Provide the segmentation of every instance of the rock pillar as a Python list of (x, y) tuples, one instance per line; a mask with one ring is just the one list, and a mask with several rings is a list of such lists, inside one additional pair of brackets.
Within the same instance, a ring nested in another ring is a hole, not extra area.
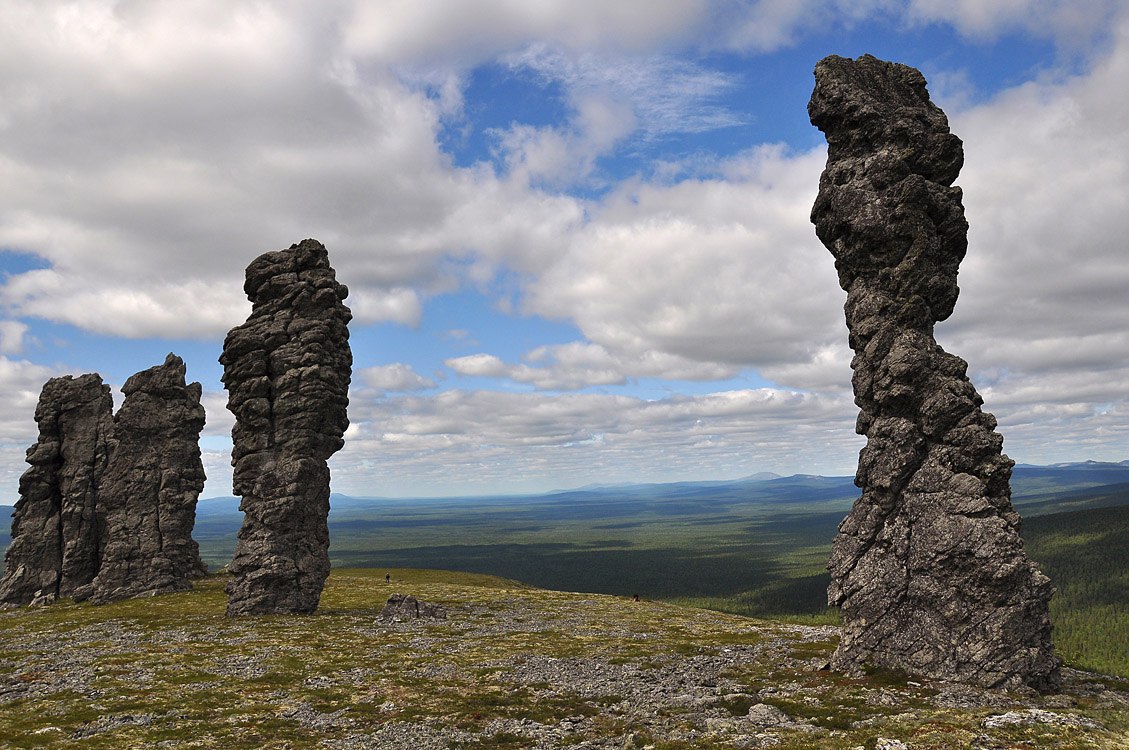
[(950, 133), (946, 116), (929, 98), (924, 78), (916, 69), (866, 56), (853, 60), (832, 56), (819, 62), (809, 109), (811, 120), (828, 138), (828, 159), (812, 214), (818, 237), (834, 256), (840, 284), (847, 293), (845, 312), (851, 349), (855, 400), (860, 410), (856, 430), (867, 437), (855, 479), (863, 494), (839, 528), (830, 560), (829, 604), (840, 606), (844, 630), (832, 666), (851, 672), (868, 664), (989, 687), (1056, 689), (1060, 663), (1053, 653), (1048, 606), (1053, 586), (1024, 553), (1009, 483), (1013, 462), (1004, 454), (994, 418), (981, 410), (982, 400), (965, 375), (967, 364), (935, 343), (933, 326), (951, 315), (958, 295), (957, 271), (967, 247), (962, 191), (953, 184), (963, 163), (962, 141)]
[(316, 609), (328, 570), (329, 457), (343, 445), (352, 362), (347, 326), (352, 314), (343, 302), (349, 290), (337, 282), (324, 245), (308, 239), (285, 250), (266, 253), (248, 265), (244, 289), (254, 306), (249, 319), (228, 334), (220, 361), (224, 367), (223, 381), (229, 393), (228, 406), (237, 419), (233, 431), (234, 493), (242, 497), (241, 510), (246, 513), (231, 566), (232, 578), (227, 587), (229, 615), (276, 613), (309, 613)]
[(98, 603), (139, 596), (190, 590), (191, 580), (207, 573), (192, 535), (197, 500), (205, 480), (198, 439), (205, 422), (200, 383), (185, 384), (185, 362), (170, 353), (164, 363), (131, 376), (122, 387), (125, 399), (114, 418), (115, 447), (101, 483), (98, 513), (103, 519), (105, 543), (101, 567), (89, 592), (76, 593), (76, 600), (88, 595)]
[(26, 451), (30, 468), (21, 476), (12, 529), (12, 540), (6, 554), (5, 576), (0, 582), (0, 605), (49, 604), (58, 598), (74, 596), (75, 591), (91, 583), (98, 571), (102, 555), (102, 533), (97, 514), (99, 487), (113, 446), (112, 396), (98, 374), (52, 378), (44, 386), (34, 414), (40, 431), (37, 442)]

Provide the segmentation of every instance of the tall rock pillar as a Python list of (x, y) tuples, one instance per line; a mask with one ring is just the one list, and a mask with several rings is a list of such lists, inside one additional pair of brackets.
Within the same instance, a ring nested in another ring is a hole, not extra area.
[(0, 583), (0, 605), (18, 605), (53, 602), (57, 598), (73, 596), (76, 590), (89, 585), (99, 570), (102, 553), (102, 531), (96, 514), (100, 482), (113, 446), (112, 396), (98, 374), (52, 378), (44, 386), (34, 414), (40, 431), (37, 442), (26, 451), (29, 467), (19, 481), (20, 497), (15, 506), (11, 543), (7, 551), (5, 574)]
[(254, 306), (249, 319), (228, 333), (220, 361), (224, 367), (223, 381), (229, 393), (228, 406), (237, 419), (233, 431), (234, 493), (241, 496), (245, 516), (230, 569), (233, 576), (227, 587), (228, 615), (314, 612), (328, 572), (329, 457), (343, 446), (352, 363), (347, 325), (352, 315), (343, 302), (349, 290), (337, 281), (325, 247), (310, 238), (285, 250), (266, 253), (248, 265), (244, 289)]
[(1011, 460), (1004, 454), (994, 418), (981, 410), (982, 399), (965, 376), (967, 364), (935, 343), (933, 326), (951, 315), (958, 295), (957, 271), (968, 247), (961, 189), (952, 185), (963, 163), (962, 141), (950, 133), (946, 115), (930, 101), (923, 76), (913, 68), (865, 56), (852, 60), (830, 55), (815, 66), (816, 85), (808, 107), (811, 120), (828, 138), (828, 159), (812, 214), (818, 237), (834, 256), (840, 284), (847, 293), (845, 312), (851, 349), (855, 400), (860, 410), (856, 430), (867, 437), (855, 479), (863, 493), (839, 528), (830, 560), (829, 604), (840, 606), (844, 629), (832, 666), (852, 672), (867, 664), (989, 687), (1056, 689), (1060, 664), (1052, 650), (1048, 609), (1052, 584), (1024, 554), (1017, 514), (1010, 501)]
[(186, 384), (184, 361), (170, 353), (164, 363), (133, 375), (123, 385), (124, 400), (114, 419), (115, 447), (101, 482), (98, 512), (103, 521), (105, 545), (101, 567), (89, 591), (76, 592), (76, 599), (88, 597), (98, 603), (145, 595), (153, 595), (191, 589), (191, 580), (207, 573), (192, 535), (197, 500), (205, 481), (198, 437), (205, 423), (200, 383)]

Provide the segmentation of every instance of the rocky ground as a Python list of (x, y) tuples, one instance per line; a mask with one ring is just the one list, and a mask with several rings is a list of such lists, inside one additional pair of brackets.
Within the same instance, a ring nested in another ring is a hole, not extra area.
[[(837, 638), (836, 628), (760, 621), (654, 602), (537, 590), (488, 577), (424, 571), (396, 571), (388, 584), (383, 571), (341, 570), (333, 572), (317, 615), (224, 618), (223, 579), (207, 579), (196, 591), (100, 606), (68, 604), (0, 613), (0, 747), (167, 748), (494, 748), (880, 748), (1129, 748), (1129, 682), (1067, 669), (1065, 693), (1052, 696), (1001, 693), (880, 673), (853, 680), (823, 669)], [(408, 593), (446, 608), (444, 620), (383, 621), (377, 616), (391, 593)]]

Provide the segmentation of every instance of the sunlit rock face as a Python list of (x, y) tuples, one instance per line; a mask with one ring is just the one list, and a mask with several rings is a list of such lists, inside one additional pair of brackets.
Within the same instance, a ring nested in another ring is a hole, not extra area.
[(343, 446), (352, 363), (347, 327), (352, 315), (343, 302), (349, 290), (337, 282), (324, 245), (309, 239), (284, 250), (264, 254), (248, 265), (244, 289), (254, 306), (249, 319), (228, 333), (220, 361), (224, 367), (223, 381), (229, 393), (228, 407), (236, 417), (233, 436), (234, 493), (242, 497), (241, 510), (246, 514), (230, 569), (232, 578), (227, 587), (229, 615), (312, 612), (316, 609), (328, 572), (329, 457)]
[(845, 312), (853, 358), (853, 387), (859, 414), (856, 430), (867, 437), (855, 479), (863, 494), (840, 526), (831, 552), (829, 602), (840, 607), (844, 629), (832, 666), (850, 672), (871, 664), (914, 674), (990, 687), (1056, 689), (1060, 663), (1053, 653), (1048, 603), (1053, 591), (1050, 582), (1025, 555), (1010, 494), (1011, 459), (1004, 455), (994, 416), (981, 411), (982, 400), (966, 377), (966, 362), (937, 346), (932, 327), (951, 315), (958, 295), (957, 271), (968, 247), (961, 189), (952, 185), (963, 163), (962, 142), (949, 131), (946, 115), (930, 101), (923, 76), (916, 69), (866, 56), (853, 60), (832, 56), (818, 62), (809, 110), (811, 121), (827, 136), (828, 158), (812, 214), (818, 237), (834, 256), (840, 284), (847, 293)]
[(198, 439), (205, 422), (200, 383), (186, 384), (184, 361), (170, 353), (164, 363), (131, 376), (122, 387), (124, 400), (114, 419), (115, 446), (100, 485), (98, 512), (102, 520), (104, 541), (101, 566), (89, 591), (76, 592), (76, 600), (88, 597), (96, 603), (191, 589), (191, 580), (207, 573), (196, 542), (192, 538), (197, 500), (205, 480)]
[(19, 479), (20, 497), (15, 506), (11, 542), (6, 555), (5, 577), (0, 581), (0, 605), (47, 604), (91, 584), (100, 567), (102, 538), (97, 513), (101, 477), (106, 469), (113, 444), (112, 396), (98, 374), (50, 378), (43, 387), (34, 415), (40, 432), (36, 443), (27, 450), (27, 462), (31, 465)]

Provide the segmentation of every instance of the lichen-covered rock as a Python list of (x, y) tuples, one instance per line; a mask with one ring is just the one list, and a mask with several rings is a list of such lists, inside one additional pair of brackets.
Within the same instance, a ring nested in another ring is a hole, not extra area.
[(240, 509), (246, 514), (230, 569), (233, 577), (228, 585), (228, 614), (309, 613), (316, 609), (329, 569), (328, 549), (329, 471), (326, 460), (343, 445), (352, 359), (348, 343), (349, 310), (343, 303), (348, 288), (337, 282), (324, 245), (310, 238), (290, 248), (262, 255), (248, 266), (244, 289), (254, 306), (248, 321), (228, 332), (220, 362), (224, 365), (223, 381), (229, 393), (228, 407), (236, 417), (233, 436), (234, 493), (243, 497)]
[(97, 603), (191, 589), (191, 580), (207, 573), (192, 535), (197, 500), (205, 480), (198, 439), (205, 422), (200, 383), (185, 384), (185, 362), (170, 352), (164, 363), (131, 376), (121, 388), (125, 398), (114, 419), (115, 447), (101, 481), (97, 511), (103, 522), (105, 544), (100, 569), (89, 591), (76, 592), (76, 600), (88, 596)]
[(421, 619), (446, 619), (446, 609), (440, 605), (419, 601), (416, 597), (402, 594), (393, 594), (387, 601), (379, 616), (382, 619), (397, 621), (409, 621)]
[(110, 389), (96, 373), (77, 377), (67, 376), (47, 380), (34, 413), (39, 429), (38, 441), (26, 451), (29, 467), (21, 477), (12, 526), (12, 540), (6, 555), (5, 577), (0, 581), (0, 605), (45, 604), (74, 594), (76, 590), (91, 583), (99, 568), (101, 557), (101, 532), (96, 511), (101, 477), (107, 465), (113, 442), (112, 400)]
[(828, 157), (811, 217), (819, 238), (834, 256), (841, 286), (848, 292), (845, 311), (851, 349), (855, 400), (860, 409), (856, 431), (867, 436), (855, 481), (863, 493), (839, 528), (830, 561), (829, 603), (840, 606), (844, 630), (832, 666), (853, 672), (867, 663), (931, 677), (993, 687), (1057, 688), (1060, 664), (1052, 650), (1048, 609), (1052, 584), (1025, 555), (1008, 485), (1013, 462), (1004, 454), (994, 418), (981, 410), (982, 400), (965, 376), (966, 362), (946, 352), (934, 341), (933, 326), (951, 315), (958, 295), (957, 271), (968, 247), (961, 189), (952, 185), (963, 163), (962, 142), (949, 131), (946, 115), (930, 101), (923, 76), (916, 69), (866, 56), (853, 60), (832, 56), (817, 64), (815, 88), (809, 106), (810, 121), (827, 135)]

